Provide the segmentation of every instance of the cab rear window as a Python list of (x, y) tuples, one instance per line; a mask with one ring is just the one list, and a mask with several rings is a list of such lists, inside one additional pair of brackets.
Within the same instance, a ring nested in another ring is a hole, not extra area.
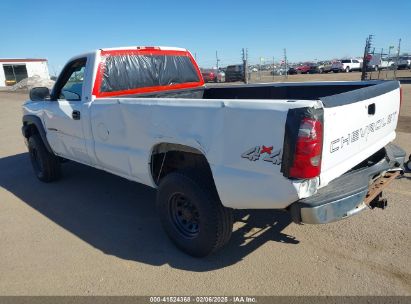
[(198, 68), (188, 52), (173, 52), (171, 55), (166, 52), (158, 51), (153, 53), (142, 52), (126, 53), (118, 53), (106, 54), (102, 59), (96, 81), (95, 88), (95, 95), (100, 97), (109, 96), (134, 94), (188, 88), (202, 85), (203, 81), (200, 75)]

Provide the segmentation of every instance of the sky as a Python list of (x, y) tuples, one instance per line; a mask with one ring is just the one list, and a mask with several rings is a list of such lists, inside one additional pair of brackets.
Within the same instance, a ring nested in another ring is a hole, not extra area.
[(0, 39), (0, 58), (48, 58), (50, 74), (58, 73), (69, 58), (75, 55), (100, 48), (122, 46), (175, 46), (189, 49), (202, 67), (211, 67), (216, 65), (216, 50), (220, 61), (220, 66), (241, 63), (241, 48), (248, 48), (250, 64), (259, 63), (262, 57), (265, 62), (277, 61), (283, 58), (283, 51), (286, 47), (288, 60), (292, 62), (332, 59), (353, 56), (362, 56), (366, 37), (370, 34), (374, 34), (373, 45), (377, 50), (386, 49), (391, 45), (397, 47), (400, 37), (402, 51), (411, 53), (411, 18), (408, 13), (411, 12), (411, 0), (397, 0), (393, 6), (386, 1), (374, 0), (354, 1), (286, 0), (210, 1), (162, 0), (142, 1), (122, 0), (108, 1), (80, 0), (59, 1), (53, 0), (3, 1), (1, 22), (3, 30)]

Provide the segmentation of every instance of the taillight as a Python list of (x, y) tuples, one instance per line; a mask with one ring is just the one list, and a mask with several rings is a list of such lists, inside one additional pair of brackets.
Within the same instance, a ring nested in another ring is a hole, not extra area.
[(300, 123), (300, 124), (296, 141), (293, 162), (290, 167), (289, 172), (289, 177), (294, 178), (303, 179), (316, 177), (320, 175), (321, 167), (323, 132), (321, 121), (310, 118), (303, 118)]

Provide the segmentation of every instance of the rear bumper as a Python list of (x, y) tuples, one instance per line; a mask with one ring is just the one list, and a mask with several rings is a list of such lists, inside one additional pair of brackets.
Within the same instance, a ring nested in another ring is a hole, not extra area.
[(385, 157), (380, 151), (379, 154), (383, 156), (379, 161), (370, 166), (349, 172), (334, 180), (325, 187), (320, 189), (316, 194), (311, 197), (300, 200), (292, 204), (289, 208), (293, 221), (298, 223), (317, 224), (323, 224), (340, 220), (349, 217), (369, 208), (365, 201), (372, 180), (377, 176), (384, 175), (386, 171), (399, 170), (403, 167), (406, 153), (400, 148), (393, 144), (389, 144), (384, 148), (385, 152)]

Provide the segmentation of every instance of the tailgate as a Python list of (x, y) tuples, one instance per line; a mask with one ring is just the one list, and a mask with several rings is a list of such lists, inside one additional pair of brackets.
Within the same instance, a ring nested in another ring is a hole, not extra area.
[(371, 86), (327, 97), (320, 98), (324, 105), (324, 127), (323, 148), (321, 170), (321, 187), (326, 185), (332, 180), (346, 172), (382, 148), (395, 138), (395, 131), (398, 119), (400, 103), (400, 93), (399, 82), (395, 81), (387, 81)]

